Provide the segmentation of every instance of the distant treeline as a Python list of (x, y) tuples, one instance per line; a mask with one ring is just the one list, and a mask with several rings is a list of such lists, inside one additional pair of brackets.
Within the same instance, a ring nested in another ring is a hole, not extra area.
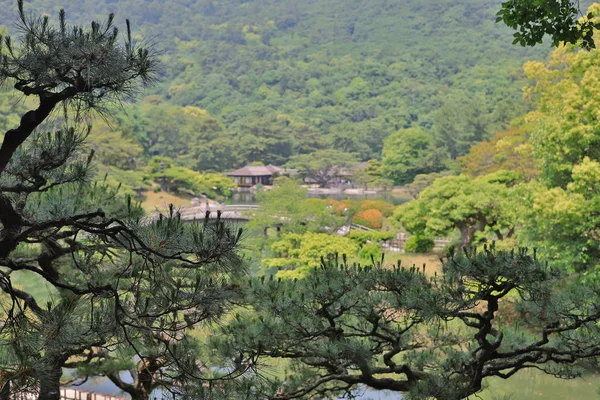
[[(452, 167), (454, 158), (466, 154), (470, 146), (506, 129), (512, 119), (528, 110), (521, 98), (522, 76), (521, 67), (525, 60), (542, 59), (549, 50), (544, 45), (530, 50), (511, 45), (511, 30), (493, 20), (501, 2), (468, 0), (418, 1), (363, 0), (253, 1), (230, 0), (170, 1), (83, 1), (38, 0), (30, 2), (30, 9), (55, 15), (62, 6), (73, 21), (104, 20), (110, 11), (117, 14), (117, 22), (130, 17), (140, 42), (154, 43), (163, 63), (160, 73), (161, 83), (142, 101), (118, 113), (111, 125), (142, 149), (139, 157), (166, 156), (185, 168), (221, 171), (254, 162), (285, 164), (291, 156), (332, 148), (353, 154), (361, 160), (380, 159), (385, 146), (393, 153), (407, 128), (419, 128), (426, 136), (423, 150), (428, 164), (418, 172), (435, 172)], [(0, 116), (10, 115), (16, 101), (3, 99), (0, 103)], [(14, 33), (13, 13), (7, 12), (0, 19)], [(13, 0), (0, 0), (2, 10), (17, 10)], [(404, 179), (389, 175), (399, 183)], [(386, 140), (395, 132), (395, 139)]]

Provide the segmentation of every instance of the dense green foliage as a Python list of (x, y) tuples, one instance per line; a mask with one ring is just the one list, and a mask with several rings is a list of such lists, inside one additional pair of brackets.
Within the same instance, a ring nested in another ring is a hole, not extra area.
[[(339, 398), (349, 393), (358, 395), (363, 385), (402, 393), (403, 398), (414, 400), (453, 400), (464, 399), (480, 392), (488, 377), (508, 378), (520, 369), (533, 367), (568, 378), (580, 370), (571, 366), (573, 360), (596, 356), (600, 351), (596, 339), (599, 333), (598, 285), (563, 281), (560, 272), (552, 269), (525, 251), (502, 252), (487, 249), (478, 253), (471, 251), (452, 256), (444, 261), (442, 273), (430, 279), (420, 268), (383, 268), (377, 264), (364, 267), (354, 267), (341, 260), (328, 261), (303, 280), (252, 280), (246, 292), (254, 311), (241, 313), (213, 336), (213, 342), (227, 354), (247, 362), (258, 362), (258, 374), (245, 376), (253, 385), (239, 385), (243, 392), (230, 398), (260, 399)], [(498, 316), (517, 309), (521, 316), (518, 323), (503, 323)], [(268, 374), (261, 372), (272, 370), (282, 358), (287, 374)], [(214, 390), (216, 398), (223, 398), (217, 393), (228, 390), (218, 385)]]
[(396, 217), (409, 232), (419, 236), (430, 237), (447, 235), (455, 230), (461, 231), (461, 246), (466, 247), (473, 245), (477, 233), (489, 232), (501, 239), (506, 235), (511, 236), (514, 232), (515, 222), (512, 217), (514, 206), (509, 195), (509, 188), (519, 177), (516, 173), (500, 172), (473, 179), (463, 175), (439, 178), (420, 193), (419, 198), (399, 207), (396, 211)]
[[(30, 3), (40, 12), (52, 12), (65, 5), (71, 18), (103, 17), (113, 10), (119, 18), (131, 17), (139, 40), (157, 44), (164, 65), (159, 86), (141, 104), (127, 108), (127, 112), (113, 112), (115, 127), (141, 146), (145, 156), (165, 156), (173, 158), (180, 166), (196, 170), (224, 170), (253, 162), (284, 164), (292, 156), (330, 148), (357, 155), (360, 160), (380, 159), (385, 140), (390, 134), (410, 128), (419, 128), (428, 136), (434, 159), (425, 169), (438, 170), (447, 164), (440, 162), (466, 153), (470, 144), (488, 138), (497, 131), (507, 128), (510, 120), (523, 111), (518, 70), (524, 60), (543, 57), (546, 49), (524, 49), (510, 45), (510, 30), (494, 21), (501, 2), (462, 0), (427, 1), (351, 0), (269, 1), (213, 0), (142, 1), (100, 1), (84, 0), (64, 5), (54, 0), (34, 0)], [(391, 173), (387, 177), (404, 184), (413, 176)], [(12, 31), (11, 14), (0, 15), (0, 22)], [(10, 11), (13, 0), (0, 0), (0, 8)], [(1, 108), (19, 101), (0, 100)]]
[(417, 175), (439, 172), (447, 168), (444, 162), (448, 157), (440, 148), (436, 148), (431, 137), (418, 128), (411, 128), (391, 134), (385, 141), (382, 154), (382, 175), (390, 179), (399, 184), (407, 184), (412, 182)]
[[(306, 397), (351, 392), (361, 385), (404, 392), (408, 398), (455, 400), (477, 393), (488, 376), (507, 378), (520, 369), (539, 366), (549, 373), (568, 377), (578, 371), (561, 365), (599, 355), (597, 268), (600, 264), (600, 141), (598, 137), (598, 51), (580, 51), (592, 47), (597, 6), (577, 25), (571, 1), (499, 2), (353, 0), (265, 1), (247, 0), (148, 2), (81, 1), (71, 6), (81, 18), (125, 8), (143, 28), (136, 40), (158, 41), (165, 68), (159, 72), (162, 82), (141, 103), (116, 109), (102, 101), (133, 93), (135, 77), (151, 82), (154, 55), (136, 51), (127, 36), (124, 52), (114, 51), (117, 36), (93, 24), (90, 33), (48, 29), (44, 19), (28, 22), (38, 29), (16, 53), (5, 40), (0, 74), (22, 94), (39, 98), (40, 108), (19, 120), (33, 102), (16, 100), (4, 88), (0, 93), (0, 125), (6, 133), (0, 151), (0, 304), (9, 309), (0, 330), (0, 398), (12, 387), (43, 386), (40, 397), (55, 400), (62, 366), (78, 366), (82, 377), (99, 373), (130, 390), (135, 399), (147, 399), (153, 387), (172, 386), (194, 398)], [(252, 260), (271, 278), (231, 280), (245, 272), (235, 250), (241, 235), (220, 222), (185, 226), (173, 210), (152, 222), (110, 186), (121, 185), (129, 195), (153, 188), (194, 195), (228, 196), (234, 184), (215, 172), (249, 163), (286, 164), (322, 185), (357, 162), (369, 160), (365, 168), (351, 172), (359, 186), (405, 184), (416, 199), (394, 210), (386, 202), (312, 199), (292, 178), (278, 178), (274, 188), (257, 193), (262, 206), (248, 225)], [(447, 259), (438, 275), (383, 265), (381, 242), (394, 238), (394, 232), (379, 232), (392, 214), (412, 236), (406, 243), (405, 252), (431, 251), (433, 235), (460, 235), (465, 254)], [(547, 63), (536, 61), (525, 64), (525, 103), (518, 100), (522, 77), (517, 69), (525, 53), (498, 40), (510, 33), (491, 17), (501, 7), (500, 20), (521, 30), (515, 36), (523, 45), (541, 41), (543, 32), (575, 44), (558, 48)], [(189, 328), (223, 315), (232, 304), (252, 306), (233, 316), (215, 341), (225, 369), (213, 366), (191, 337)], [(290, 362), (291, 376), (254, 380), (251, 372), (235, 383), (202, 384), (201, 375), (236, 374), (278, 357)], [(29, 117), (38, 125), (62, 101), (75, 105), (74, 128), (32, 133)], [(475, 253), (467, 248), (496, 238), (503, 248), (532, 244), (551, 262), (550, 268), (525, 251)], [(53, 298), (41, 307), (48, 296), (13, 284), (23, 273), (53, 285)], [(132, 385), (120, 381), (119, 371), (138, 369)], [(80, 118), (90, 108), (103, 111), (105, 120)], [(90, 135), (76, 127), (91, 120), (95, 125)], [(500, 311), (515, 315), (519, 323), (506, 324)], [(74, 51), (67, 36), (84, 49), (94, 42), (91, 51)], [(104, 183), (89, 185), (97, 174), (107, 174)], [(350, 230), (352, 223), (373, 229), (365, 232)], [(54, 4), (35, 0), (41, 11)]]
[[(393, 231), (379, 231), (385, 218), (392, 216), (394, 205), (380, 200), (345, 200), (339, 201), (328, 199), (306, 198), (306, 190), (293, 180), (287, 177), (278, 177), (272, 189), (259, 192), (257, 196), (260, 203), (260, 209), (252, 212), (252, 217), (247, 226), (255, 257), (259, 258), (257, 269), (260, 273), (273, 274), (280, 278), (303, 278), (320, 265), (323, 259), (330, 259), (344, 255), (354, 262), (365, 261), (369, 262), (373, 259), (380, 259), (382, 252), (381, 242), (393, 239), (397, 233)], [(376, 229), (367, 231), (347, 230), (353, 223)]]
[(280, 177), (275, 180), (273, 189), (258, 192), (257, 197), (261, 207), (257, 212), (253, 212), (252, 218), (248, 225), (249, 230), (258, 232), (278, 227), (282, 228), (285, 232), (298, 233), (303, 233), (307, 231), (333, 232), (345, 223), (345, 216), (338, 214), (325, 200), (306, 198), (307, 191), (296, 182), (288, 177)]
[(348, 233), (348, 237), (362, 244), (366, 244), (368, 242), (377, 242), (389, 240), (393, 239), (396, 235), (396, 233), (391, 231), (384, 232), (380, 231), (367, 231), (353, 230)]
[(518, 30), (514, 35), (514, 43), (531, 46), (542, 43), (545, 35), (550, 35), (554, 47), (562, 42), (577, 44), (584, 48), (589, 49), (595, 47), (594, 35), (594, 29), (598, 29), (600, 25), (593, 19), (593, 13), (583, 15), (580, 2), (571, 0), (543, 0), (539, 1), (521, 0), (510, 0), (502, 3), (502, 8), (498, 13), (498, 20)]
[(213, 170), (218, 168), (219, 158), (224, 156), (218, 147), (211, 146), (218, 139), (224, 139), (226, 132), (221, 123), (209, 115), (205, 110), (192, 106), (181, 107), (170, 105), (155, 96), (149, 96), (139, 105), (139, 109), (135, 110), (135, 125), (126, 128), (133, 130), (131, 134), (143, 147), (145, 154), (152, 156), (166, 156), (176, 160), (179, 165), (199, 171), (206, 170)]
[(404, 248), (405, 252), (410, 253), (427, 253), (434, 249), (435, 244), (434, 240), (430, 238), (417, 235), (413, 235), (405, 242), (405, 246)]
[(235, 182), (231, 179), (222, 175), (213, 173), (201, 173), (184, 167), (176, 166), (171, 158), (164, 157), (153, 157), (150, 162), (147, 169), (147, 177), (152, 180), (159, 183), (168, 191), (173, 192), (188, 193), (195, 196), (205, 195), (211, 198), (215, 198), (221, 196), (230, 196), (236, 187)]
[[(490, 240), (504, 240), (503, 246), (527, 245), (535, 247), (556, 265), (569, 271), (595, 275), (600, 264), (600, 258), (597, 214), (600, 207), (596, 193), (600, 143), (597, 120), (600, 105), (598, 101), (598, 50), (582, 51), (578, 46), (566, 45), (557, 48), (546, 63), (530, 62), (525, 64), (524, 71), (531, 83), (524, 88), (525, 99), (531, 103), (533, 110), (514, 121), (512, 129), (498, 133), (490, 140), (474, 145), (467, 155), (457, 159), (464, 175), (456, 177), (440, 177), (433, 174), (418, 176), (409, 187), (419, 198), (397, 209), (396, 216), (409, 232), (426, 236), (455, 234), (460, 230), (462, 246), (475, 242)], [(594, 23), (600, 10), (598, 5), (589, 8)]]
[[(0, 42), (0, 83), (10, 83), (21, 95), (33, 98), (36, 105), (3, 134), (0, 149), (0, 397), (4, 400), (24, 397), (42, 400), (59, 400), (63, 368), (135, 354), (140, 372), (145, 377), (131, 394), (134, 400), (148, 400), (153, 387), (179, 386), (189, 377), (201, 373), (192, 341), (186, 340), (188, 330), (203, 321), (221, 316), (236, 295), (230, 283), (232, 278), (245, 272), (244, 264), (237, 251), (241, 233), (217, 219), (186, 225), (172, 209), (155, 219), (145, 219), (141, 207), (103, 182), (94, 182), (94, 151), (88, 148), (89, 130), (79, 129), (91, 111), (106, 112), (108, 105), (131, 95), (140, 87), (154, 82), (156, 60), (149, 50), (134, 43), (129, 28), (122, 42), (111, 15), (105, 23), (93, 22), (88, 28), (69, 24), (61, 10), (57, 23), (51, 23), (49, 17), (30, 14), (18, 1), (18, 24), (23, 36), (20, 41), (5, 37)], [(99, 140), (99, 156), (106, 164), (126, 171), (135, 161), (136, 145), (112, 148), (116, 143)], [(45, 286), (51, 289), (32, 291), (15, 283), (16, 275), (27, 282)], [(52, 114), (62, 109), (62, 118), (56, 118), (52, 130), (46, 125)]]
[[(550, 186), (559, 186), (564, 188), (572, 179), (571, 175), (573, 167), (581, 162), (587, 156), (594, 160), (600, 159), (600, 139), (597, 133), (598, 123), (595, 117), (599, 107), (597, 94), (600, 89), (597, 83), (597, 78), (600, 67), (600, 57), (597, 51), (581, 52), (572, 47), (563, 47), (554, 51), (546, 65), (540, 62), (530, 62), (525, 65), (525, 72), (532, 82), (526, 91), (536, 106), (536, 110), (527, 117), (535, 122), (531, 142), (541, 162), (544, 181)], [(600, 11), (596, 4), (594, 11)]]
[(415, 176), (413, 181), (407, 186), (408, 193), (415, 199), (417, 199), (422, 191), (433, 183), (437, 179), (447, 176), (454, 175), (453, 171), (443, 171), (443, 172), (424, 174), (420, 174)]
[(329, 149), (322, 149), (309, 154), (303, 154), (292, 157), (288, 163), (291, 167), (296, 168), (303, 177), (311, 182), (315, 182), (321, 187), (326, 187), (329, 182), (334, 181), (334, 182), (341, 181), (340, 173), (345, 169), (350, 167), (357, 162), (354, 154), (345, 153), (339, 150)]
[(369, 186), (386, 189), (394, 186), (394, 180), (383, 177), (382, 165), (380, 161), (373, 159), (367, 161), (365, 168), (355, 168), (350, 178), (352, 182), (358, 186), (368, 190)]
[(358, 245), (350, 239), (334, 235), (329, 235), (322, 233), (311, 233), (297, 234), (289, 233), (282, 236), (280, 240), (274, 242), (271, 249), (275, 257), (263, 259), (263, 264), (267, 271), (271, 268), (276, 269), (278, 277), (293, 278), (302, 278), (308, 276), (311, 271), (321, 265), (322, 259), (344, 254), (354, 258), (359, 249)]
[[(522, 242), (535, 245), (556, 263), (571, 271), (597, 272), (600, 261), (597, 214), (600, 207), (597, 194), (598, 165), (600, 161), (599, 140), (596, 117), (600, 107), (595, 94), (598, 90), (597, 76), (599, 55), (597, 49), (588, 52), (578, 51), (573, 45), (556, 49), (546, 64), (534, 62), (526, 65), (524, 69), (533, 82), (526, 90), (526, 94), (533, 100), (536, 109), (526, 116), (531, 124), (530, 143), (539, 162), (541, 174), (538, 182), (532, 183), (528, 194), (523, 197), (523, 228), (519, 230), (518, 235)], [(596, 4), (589, 10), (597, 15), (600, 10)]]

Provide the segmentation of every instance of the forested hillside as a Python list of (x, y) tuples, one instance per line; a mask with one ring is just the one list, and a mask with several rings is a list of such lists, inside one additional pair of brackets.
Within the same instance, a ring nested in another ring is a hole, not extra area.
[[(43, 1), (25, 6), (18, 0), (18, 24), (0, 28), (16, 35), (0, 40), (0, 133), (0, 235), (0, 399), (60, 400), (62, 387), (107, 379), (134, 400), (168, 396), (202, 400), (256, 399), (361, 398), (366, 390), (389, 390), (412, 400), (490, 398), (594, 399), (590, 386), (598, 381), (600, 340), (600, 50), (592, 48), (600, 37), (600, 4), (594, 4), (576, 25), (577, 0), (520, 0), (504, 2), (504, 23), (521, 29), (515, 40), (539, 44), (541, 31), (573, 39), (550, 52), (542, 46), (534, 53), (508, 46), (511, 33), (493, 24), (497, 2), (319, 1), (301, 2), (215, 0), (191, 4), (117, 2), (72, 4), (74, 21), (102, 18), (111, 8), (135, 19), (135, 44), (129, 31), (119, 38), (112, 22), (68, 26), (62, 12), (52, 21), (40, 14), (53, 3)], [(235, 180), (253, 186), (259, 206), (215, 204), (232, 194), (236, 182), (219, 172), (251, 161), (289, 166), (322, 187), (353, 181), (346, 194), (399, 185), (413, 199), (398, 205), (377, 198), (313, 198), (304, 182), (281, 168), (259, 167), (261, 180)], [(587, 377), (578, 387), (549, 385), (538, 391), (532, 376)], [(195, 208), (152, 205), (152, 196), (198, 204)], [(522, 397), (513, 383), (529, 368), (527, 397)], [(263, 181), (264, 170), (283, 175)], [(148, 213), (130, 194), (144, 198)]]
[[(145, 156), (161, 155), (170, 157), (183, 166), (198, 170), (224, 170), (251, 162), (285, 164), (292, 155), (309, 153), (321, 148), (334, 148), (354, 153), (362, 160), (380, 159), (385, 140), (390, 134), (411, 127), (420, 127), (430, 138), (427, 152), (437, 154), (422, 173), (445, 169), (451, 160), (467, 152), (470, 144), (478, 142), (507, 127), (510, 120), (527, 110), (521, 100), (521, 66), (525, 60), (542, 59), (549, 49), (543, 46), (527, 49), (511, 45), (511, 30), (494, 22), (500, 2), (495, 0), (394, 1), (390, 0), (262, 0), (94, 1), (62, 2), (58, 0), (38, 0), (25, 3), (29, 9), (56, 15), (62, 6), (66, 9), (68, 19), (78, 22), (94, 17), (104, 19), (109, 12), (116, 12), (118, 22), (130, 17), (137, 40), (154, 44), (162, 59), (161, 82), (150, 96), (118, 116), (115, 126), (140, 144)], [(12, 32), (16, 5), (13, 0), (1, 0), (2, 14), (0, 22)]]

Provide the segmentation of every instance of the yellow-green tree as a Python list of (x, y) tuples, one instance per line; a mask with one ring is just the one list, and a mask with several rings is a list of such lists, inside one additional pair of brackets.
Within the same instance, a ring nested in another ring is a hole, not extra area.
[[(538, 62), (527, 63), (524, 68), (526, 76), (533, 81), (524, 91), (526, 97), (532, 101), (535, 109), (526, 116), (526, 123), (533, 127), (530, 140), (534, 155), (538, 158), (541, 171), (541, 180), (530, 185), (529, 193), (522, 197), (524, 203), (521, 228), (518, 237), (522, 243), (536, 246), (555, 262), (570, 271), (589, 271), (599, 264), (600, 258), (597, 230), (600, 223), (597, 218), (600, 208), (600, 199), (596, 194), (599, 176), (600, 148), (600, 123), (598, 117), (600, 113), (600, 54), (597, 50), (583, 51), (574, 45), (558, 46), (546, 63)], [(600, 5), (593, 5), (589, 11), (596, 15), (600, 12)]]
[(528, 180), (538, 175), (537, 162), (533, 154), (533, 149), (527, 129), (519, 128), (515, 128), (507, 131), (498, 133), (489, 141), (484, 141), (471, 147), (468, 154), (457, 159), (462, 172), (473, 177), (487, 174), (502, 170), (508, 170), (517, 172), (521, 174)]
[(277, 277), (288, 278), (304, 278), (313, 270), (321, 265), (323, 259), (330, 259), (344, 255), (354, 259), (360, 247), (357, 242), (345, 237), (320, 233), (309, 233), (301, 234), (290, 233), (282, 236), (281, 240), (274, 242), (271, 248), (274, 257), (263, 259), (263, 268), (270, 269), (277, 269)]
[(532, 185), (532, 189), (523, 209), (528, 212), (523, 216), (525, 223), (519, 233), (519, 237), (536, 245), (544, 254), (555, 263), (572, 272), (577, 271), (590, 271), (600, 263), (600, 163), (586, 157), (580, 164), (574, 166), (571, 173), (573, 179), (564, 189), (559, 187), (547, 188), (542, 185)]
[(258, 232), (274, 227), (279, 227), (284, 233), (303, 233), (308, 230), (332, 233), (344, 224), (351, 213), (338, 212), (328, 201), (314, 198), (307, 198), (307, 190), (301, 187), (297, 182), (290, 178), (283, 176), (275, 179), (272, 189), (259, 192), (256, 197), (260, 204), (260, 209), (254, 213), (248, 224), (249, 230)]
[(416, 175), (440, 171), (445, 169), (445, 161), (447, 157), (443, 150), (435, 147), (433, 139), (419, 128), (410, 128), (395, 132), (386, 139), (382, 153), (382, 175), (398, 184), (406, 184), (411, 182)]
[(461, 233), (461, 247), (468, 247), (473, 243), (478, 232), (492, 231), (500, 240), (507, 236), (512, 236), (514, 232), (513, 207), (510, 200), (509, 185), (514, 183), (518, 175), (506, 172), (499, 173), (484, 176), (474, 179), (464, 175), (443, 177), (434, 181), (432, 185), (423, 190), (417, 199), (403, 205), (396, 210), (395, 217), (411, 233), (419, 236), (430, 237), (450, 234), (456, 229)]
[(199, 195), (203, 194), (213, 198), (220, 196), (229, 197), (236, 185), (231, 178), (215, 173), (202, 173), (183, 167), (175, 165), (171, 159), (166, 157), (154, 157), (149, 164), (147, 173), (150, 178), (161, 185), (169, 191), (174, 192), (186, 192), (192, 195)]
[[(585, 52), (573, 46), (561, 46), (553, 52), (548, 62), (530, 62), (524, 65), (526, 76), (534, 82), (525, 89), (525, 95), (533, 101), (536, 109), (527, 116), (528, 121), (532, 121), (534, 128), (530, 139), (536, 155), (541, 161), (541, 171), (547, 185), (551, 187), (557, 186), (565, 188), (572, 179), (572, 168), (588, 156), (591, 160), (600, 160), (600, 121), (598, 117), (600, 109), (600, 52), (596, 50)], [(596, 5), (590, 9), (596, 12), (600, 10), (600, 6)]]

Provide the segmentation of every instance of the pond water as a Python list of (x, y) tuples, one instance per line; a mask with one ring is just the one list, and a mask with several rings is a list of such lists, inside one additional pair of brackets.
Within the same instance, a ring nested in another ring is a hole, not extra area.
[[(493, 379), (487, 381), (489, 386), (485, 391), (477, 396), (472, 396), (472, 399), (489, 400), (532, 400), (536, 399), (551, 400), (600, 400), (600, 376), (596, 375), (574, 380), (560, 380), (533, 370), (526, 370), (507, 380)], [(105, 378), (95, 378), (79, 388), (105, 394), (122, 395), (119, 389)], [(384, 391), (365, 390), (358, 399), (363, 400), (394, 400), (402, 399), (401, 394)], [(156, 392), (153, 400), (161, 399), (160, 393)], [(121, 376), (127, 379), (131, 379), (129, 373)]]
[[(395, 205), (400, 205), (411, 199), (395, 196), (390, 192), (367, 195), (346, 195), (341, 193), (329, 194), (322, 194), (312, 193), (308, 192), (307, 197), (310, 198), (331, 199), (338, 200), (364, 200), (368, 199), (373, 200), (382, 200)], [(225, 204), (256, 204), (258, 203), (255, 196), (257, 194), (250, 192), (235, 192), (231, 198), (225, 200)]]
[[(108, 379), (103, 377), (93, 377), (81, 385), (76, 388), (100, 394), (119, 396), (129, 398), (130, 396), (124, 393)], [(133, 378), (129, 372), (120, 372), (120, 378), (126, 383), (133, 383)], [(160, 400), (163, 398), (159, 390), (155, 390), (152, 394), (152, 400)], [(69, 370), (65, 371), (68, 375)]]
[[(579, 379), (567, 380), (558, 379), (534, 370), (527, 370), (519, 373), (507, 380), (497, 379), (487, 380), (488, 388), (476, 396), (470, 396), (474, 400), (532, 400), (536, 399), (551, 400), (600, 400), (600, 376), (597, 375)], [(366, 390), (358, 399), (363, 400), (394, 400), (402, 399), (401, 394), (384, 391)]]

